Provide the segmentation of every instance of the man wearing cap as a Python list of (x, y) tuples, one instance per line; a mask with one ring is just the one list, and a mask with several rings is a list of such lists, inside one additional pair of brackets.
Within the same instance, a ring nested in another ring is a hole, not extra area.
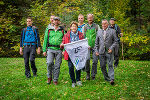
[(94, 15), (92, 14), (87, 14), (87, 17), (88, 23), (85, 25), (84, 26), (82, 29), (82, 33), (84, 34), (85, 38), (87, 38), (89, 47), (89, 51), (88, 58), (86, 62), (86, 67), (85, 65), (86, 69), (85, 67), (87, 73), (86, 78), (88, 80), (90, 80), (90, 53), (92, 53), (92, 59), (93, 57), (92, 66), (92, 73), (91, 71), (92, 80), (95, 80), (95, 77), (97, 73), (97, 69), (98, 57), (96, 56), (94, 47), (95, 45), (96, 33), (97, 35), (98, 30), (100, 30), (100, 28), (98, 24), (94, 23)]
[[(43, 55), (46, 56), (47, 56), (47, 75), (48, 79), (47, 84), (50, 84), (53, 78), (53, 82), (56, 86), (58, 83), (59, 74), (60, 70), (60, 66), (62, 62), (62, 50), (60, 48), (60, 44), (62, 43), (62, 39), (64, 34), (64, 30), (63, 29), (59, 27), (60, 19), (59, 17), (54, 17), (54, 27), (49, 27), (51, 28), (47, 27), (46, 29), (44, 37), (43, 50)], [(55, 60), (55, 65), (54, 62), (54, 58)]]
[(85, 24), (84, 21), (84, 16), (81, 14), (79, 14), (78, 17), (78, 31), (82, 32), (82, 29)]
[(121, 33), (121, 31), (120, 27), (116, 24), (115, 23), (115, 19), (113, 18), (111, 18), (109, 22), (110, 23), (109, 28), (114, 29), (116, 30), (116, 34), (118, 39), (118, 43), (114, 49), (114, 57), (115, 63), (114, 61), (114, 66), (117, 67), (119, 63), (119, 51), (120, 37), (124, 36), (123, 35), (123, 33)]

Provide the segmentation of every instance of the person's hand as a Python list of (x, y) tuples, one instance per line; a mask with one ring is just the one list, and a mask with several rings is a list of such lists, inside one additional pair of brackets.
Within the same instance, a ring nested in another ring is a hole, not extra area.
[(23, 55), (23, 51), (21, 46), (20, 48), (20, 53), (19, 51), (20, 55)]
[(40, 47), (38, 47), (37, 54), (40, 54)]
[(64, 55), (65, 51), (64, 52), (63, 50), (62, 55)]
[(123, 33), (120, 33), (120, 36), (123, 37)]
[(99, 56), (99, 54), (100, 53), (96, 52), (96, 56)]
[(43, 52), (43, 55), (46, 56), (48, 54), (45, 52)]
[(109, 48), (108, 53), (112, 53), (112, 50), (110, 49)]
[(60, 45), (60, 48), (63, 48), (64, 46), (64, 44), (62, 42)]

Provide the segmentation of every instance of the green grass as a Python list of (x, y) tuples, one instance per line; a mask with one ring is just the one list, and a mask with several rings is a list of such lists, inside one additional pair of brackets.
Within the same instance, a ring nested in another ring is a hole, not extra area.
[(91, 80), (89, 81), (85, 80), (86, 73), (82, 71), (81, 78), (83, 85), (84, 86), (80, 87), (71, 88), (71, 78), (70, 80), (68, 69), (67, 62), (63, 60), (61, 67), (58, 87), (53, 84), (48, 85), (46, 84), (47, 78), (46, 74), (47, 72), (46, 63), (46, 59), (44, 58), (37, 58), (36, 60), (36, 64), (38, 71), (38, 77), (33, 77), (30, 79), (26, 79), (25, 75), (24, 74), (24, 62), (23, 58), (0, 58), (0, 99), (12, 100), (27, 99), (43, 100), (50, 99), (85, 99), (89, 100), (96, 99), (104, 100), (102, 99), (113, 100), (113, 99), (120, 100), (142, 100), (142, 99), (146, 100), (150, 99), (150, 61), (130, 61), (128, 60), (124, 61), (120, 61), (119, 67), (115, 69), (115, 80), (116, 84), (112, 87), (108, 82), (104, 81), (103, 75), (102, 75), (99, 64), (98, 65), (98, 73), (96, 77), (96, 80)]

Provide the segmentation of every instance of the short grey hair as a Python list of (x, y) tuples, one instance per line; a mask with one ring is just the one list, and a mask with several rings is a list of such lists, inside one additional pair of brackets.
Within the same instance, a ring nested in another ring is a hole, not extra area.
[(92, 16), (94, 19), (94, 15), (92, 13), (88, 13), (90, 14), (87, 14), (87, 19), (89, 15), (93, 15)]
[(80, 14), (79, 13), (78, 17), (81, 16), (85, 17), (83, 16), (85, 15)]
[(55, 17), (55, 15), (51, 15), (50, 18), (53, 16)]
[(108, 22), (106, 23), (109, 24), (108, 21), (109, 20), (103, 19), (102, 22), (104, 21)]

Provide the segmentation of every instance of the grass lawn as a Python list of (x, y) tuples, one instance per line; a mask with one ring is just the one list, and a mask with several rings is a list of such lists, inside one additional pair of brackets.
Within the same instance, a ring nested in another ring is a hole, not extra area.
[(10, 100), (29, 99), (29, 100), (33, 99), (38, 100), (59, 99), (67, 100), (68, 98), (69, 100), (76, 99), (82, 99), (93, 100), (97, 99), (101, 100), (105, 99), (110, 100), (146, 100), (150, 99), (150, 61), (129, 61), (131, 60), (120, 61), (119, 67), (115, 69), (115, 85), (111, 86), (108, 82), (104, 81), (103, 75), (102, 75), (99, 64), (98, 65), (98, 73), (95, 80), (93, 80), (87, 81), (85, 78), (87, 73), (83, 72), (82, 71), (81, 77), (82, 83), (83, 81), (83, 85), (82, 87), (78, 87), (72, 88), (71, 85), (71, 78), (70, 80), (68, 69), (67, 62), (63, 60), (60, 71), (59, 82), (58, 87), (53, 84), (48, 85), (46, 84), (47, 78), (46, 74), (47, 72), (46, 63), (46, 59), (44, 58), (37, 58), (36, 60), (36, 64), (38, 71), (38, 77), (31, 77), (30, 79), (26, 79), (24, 72), (25, 68), (24, 67), (24, 62), (23, 58), (0, 58), (0, 100), (3, 99)]

